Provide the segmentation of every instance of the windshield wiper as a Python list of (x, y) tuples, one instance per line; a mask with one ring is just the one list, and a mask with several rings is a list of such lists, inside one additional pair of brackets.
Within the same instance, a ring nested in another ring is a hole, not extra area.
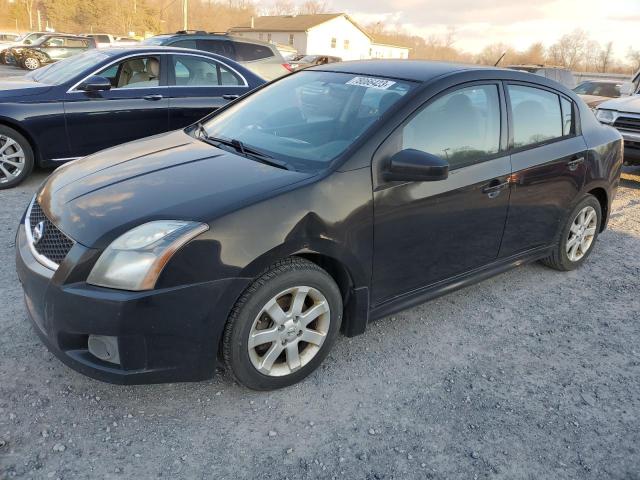
[(237, 152), (246, 157), (251, 157), (261, 162), (272, 166), (289, 170), (293, 169), (285, 162), (275, 159), (269, 155), (254, 148), (247, 146), (239, 140), (235, 139), (229, 139), (221, 137), (210, 136), (202, 124), (198, 122), (196, 129), (198, 138), (214, 146), (224, 145), (232, 148)]

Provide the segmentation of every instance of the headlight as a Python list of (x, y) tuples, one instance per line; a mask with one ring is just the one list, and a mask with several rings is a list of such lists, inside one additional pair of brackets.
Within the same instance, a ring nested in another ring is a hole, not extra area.
[(616, 112), (612, 110), (598, 109), (597, 109), (595, 113), (596, 117), (601, 123), (610, 124), (614, 122), (616, 116)]
[(153, 221), (139, 226), (125, 233), (112, 242), (102, 254), (93, 268), (86, 282), (98, 286), (127, 290), (137, 291), (153, 289), (158, 278), (164, 267), (176, 251), (199, 234), (208, 230), (208, 225), (196, 222), (182, 221)]

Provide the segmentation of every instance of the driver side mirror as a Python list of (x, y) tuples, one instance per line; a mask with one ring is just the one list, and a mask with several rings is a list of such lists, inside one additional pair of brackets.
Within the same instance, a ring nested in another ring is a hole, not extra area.
[(23, 43), (26, 45), (31, 45), (32, 43), (32, 41), (30, 40), (25, 40)]
[(107, 78), (99, 76), (91, 76), (78, 86), (78, 90), (89, 92), (107, 91), (111, 89), (112, 86), (110, 81)]
[(447, 161), (435, 155), (415, 149), (404, 149), (393, 155), (389, 160), (383, 174), (386, 181), (438, 181), (448, 178), (449, 165)]

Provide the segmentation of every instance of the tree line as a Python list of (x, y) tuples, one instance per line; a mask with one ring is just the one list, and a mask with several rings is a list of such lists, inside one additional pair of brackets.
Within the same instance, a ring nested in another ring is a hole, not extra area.
[[(564, 35), (551, 45), (546, 46), (541, 42), (534, 43), (524, 50), (518, 50), (504, 43), (496, 43), (486, 46), (478, 55), (466, 52), (456, 46), (456, 30), (451, 26), (444, 35), (424, 37), (410, 34), (395, 25), (390, 25), (380, 22), (364, 26), (378, 42), (410, 47), (410, 58), (476, 63), (492, 65), (502, 56), (500, 65), (517, 64), (549, 64), (567, 67), (572, 70), (602, 72), (628, 72), (640, 69), (640, 50), (629, 49), (625, 59), (613, 58), (614, 42), (600, 44), (593, 40), (584, 30), (578, 29)], [(182, 0), (0, 0), (0, 11), (7, 13), (0, 20), (0, 29), (28, 31), (49, 27), (61, 32), (77, 33), (104, 32), (127, 36), (132, 32), (139, 36), (181, 30), (183, 25), (182, 10)], [(262, 15), (311, 14), (328, 12), (328, 4), (321, 0), (308, 0), (298, 5), (291, 0), (276, 0), (269, 4), (260, 6), (252, 0), (190, 0), (188, 4), (188, 24), (190, 29), (223, 32), (232, 27), (248, 23), (251, 17)]]

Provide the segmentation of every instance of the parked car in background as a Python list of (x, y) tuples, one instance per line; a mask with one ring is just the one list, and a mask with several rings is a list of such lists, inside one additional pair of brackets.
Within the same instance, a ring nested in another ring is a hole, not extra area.
[(0, 189), (14, 186), (26, 178), (35, 164), (53, 166), (129, 141), (183, 127), (196, 121), (220, 107), (264, 83), (262, 79), (240, 65), (223, 57), (205, 52), (161, 47), (117, 48), (94, 49), (28, 74), (24, 78), (0, 81)]
[(633, 95), (607, 101), (600, 103), (595, 111), (595, 116), (601, 123), (612, 126), (617, 129), (622, 135), (624, 139), (624, 160), (627, 165), (640, 165), (640, 95)]
[(271, 80), (290, 73), (291, 67), (284, 59), (275, 45), (256, 40), (224, 34), (217, 34), (200, 31), (180, 31), (175, 34), (169, 34), (159, 35), (147, 38), (142, 43), (146, 45), (163, 45), (201, 50), (221, 55), (236, 61), (266, 80)]
[(83, 35), (87, 37), (93, 38), (96, 43), (96, 48), (108, 48), (116, 46), (133, 46), (139, 43), (139, 41), (135, 39), (127, 37), (117, 37), (113, 35), (104, 33), (91, 33)]
[(28, 70), (34, 70), (44, 65), (68, 58), (79, 54), (96, 47), (94, 39), (82, 36), (62, 34), (49, 34), (41, 37), (29, 45), (12, 47), (10, 51), (17, 65)]
[(607, 222), (622, 166), (621, 134), (598, 123), (588, 107), (571, 91), (547, 79), (515, 71), (409, 60), (350, 62), (302, 70), (259, 89), (191, 127), (110, 149), (56, 170), (34, 195), (18, 228), (16, 243), (17, 269), (28, 313), (40, 337), (52, 352), (70, 367), (101, 380), (119, 383), (147, 383), (203, 380), (214, 375), (218, 357), (237, 381), (253, 389), (267, 390), (295, 384), (320, 366), (341, 331), (352, 337), (365, 331), (369, 322), (536, 259), (557, 270), (574, 270), (586, 262)]
[(575, 78), (570, 70), (564, 67), (539, 65), (524, 64), (522, 65), (510, 65), (505, 68), (515, 70), (519, 70), (541, 76), (557, 82), (570, 89), (575, 88)]
[(4, 45), (11, 44), (15, 43), (20, 37), (20, 35), (15, 33), (0, 32), (0, 48)]
[(616, 98), (620, 97), (621, 93), (620, 89), (623, 83), (619, 81), (603, 80), (588, 80), (582, 82), (572, 90), (581, 97), (590, 108), (594, 108), (601, 103), (612, 98)]
[(19, 46), (24, 45), (30, 45), (42, 36), (51, 34), (48, 32), (30, 32), (20, 37), (13, 42), (5, 45), (0, 45), (0, 64), (15, 64), (15, 60), (10, 53), (10, 48)]
[(323, 55), (306, 55), (295, 61), (290, 61), (291, 69), (297, 70), (307, 68), (313, 66), (319, 65), (323, 65), (331, 63), (341, 62), (343, 60), (339, 57)]

